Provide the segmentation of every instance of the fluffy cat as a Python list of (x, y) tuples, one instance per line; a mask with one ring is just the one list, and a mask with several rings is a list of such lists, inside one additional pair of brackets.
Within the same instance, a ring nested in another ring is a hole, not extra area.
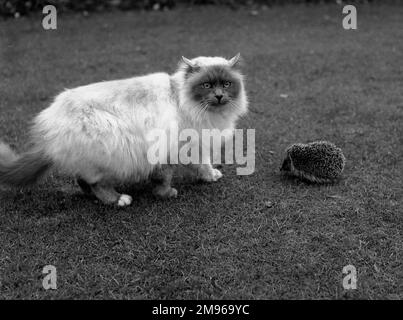
[[(114, 203), (120, 206), (130, 205), (133, 199), (128, 195), (119, 193), (114, 189), (113, 184), (127, 181), (136, 182), (151, 178), (158, 183), (154, 190), (154, 194), (161, 197), (176, 197), (178, 191), (170, 186), (173, 170), (173, 165), (151, 165), (147, 158), (147, 151), (150, 146), (148, 135), (154, 128), (169, 131), (172, 125), (176, 125), (179, 129), (193, 128), (199, 132), (203, 129), (234, 129), (237, 118), (247, 112), (247, 98), (244, 87), (243, 77), (236, 66), (240, 57), (239, 54), (229, 60), (221, 57), (200, 57), (190, 60), (183, 57), (178, 69), (172, 76), (166, 73), (156, 73), (127, 79), (96, 83), (67, 90), (58, 95), (50, 106), (38, 114), (31, 129), (31, 146), (29, 151), (17, 156), (7, 145), (0, 143), (0, 183), (15, 186), (26, 186), (34, 183), (50, 169), (56, 167), (77, 178), (78, 183), (84, 192), (93, 194), (104, 203)], [(220, 171), (212, 167), (208, 160), (203, 159), (202, 164), (191, 164), (190, 167), (197, 171), (199, 177), (205, 181), (216, 181), (223, 176)]]

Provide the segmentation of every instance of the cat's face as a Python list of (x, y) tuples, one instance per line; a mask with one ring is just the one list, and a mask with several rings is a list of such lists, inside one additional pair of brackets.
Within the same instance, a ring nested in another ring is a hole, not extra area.
[(201, 57), (191, 60), (184, 58), (185, 78), (187, 90), (187, 94), (194, 103), (195, 107), (207, 112), (215, 113), (232, 112), (237, 113), (241, 107), (240, 97), (243, 89), (242, 76), (234, 65), (238, 62), (239, 55), (229, 60), (223, 58), (213, 57)]
[(201, 70), (192, 79), (190, 89), (193, 100), (201, 103), (202, 105), (207, 104), (212, 108), (219, 108), (228, 104), (237, 99), (240, 93), (240, 85), (241, 87), (240, 79), (236, 77), (229, 67), (216, 65), (218, 66), (211, 66), (205, 67)]

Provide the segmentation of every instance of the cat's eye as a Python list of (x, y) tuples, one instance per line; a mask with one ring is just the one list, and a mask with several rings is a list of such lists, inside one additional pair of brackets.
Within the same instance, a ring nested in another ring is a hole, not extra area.
[(231, 82), (229, 81), (225, 81), (223, 85), (224, 88), (227, 88), (231, 86)]
[(211, 88), (211, 84), (208, 82), (206, 82), (202, 84), (202, 87), (206, 89), (210, 89)]

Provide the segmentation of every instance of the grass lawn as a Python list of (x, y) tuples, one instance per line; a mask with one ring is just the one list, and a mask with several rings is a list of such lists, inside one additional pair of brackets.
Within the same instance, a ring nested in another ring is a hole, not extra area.
[[(160, 201), (153, 198), (148, 187), (124, 187), (125, 191), (134, 196), (133, 206), (122, 210), (99, 204), (81, 194), (73, 180), (56, 173), (30, 190), (24, 191), (0, 187), (0, 298), (58, 299), (62, 298), (205, 299), (296, 299), (403, 298), (402, 235), (403, 163), (403, 6), (358, 6), (358, 31), (342, 29), (342, 8), (336, 5), (317, 6), (280, 6), (252, 15), (246, 10), (234, 11), (219, 7), (198, 7), (167, 12), (123, 12), (83, 15), (59, 15), (57, 31), (44, 31), (41, 26), (42, 15), (0, 22), (0, 137), (18, 150), (22, 149), (26, 140), (29, 122), (37, 112), (49, 105), (55, 95), (63, 89), (98, 81), (122, 78), (158, 71), (173, 72), (181, 56), (220, 55), (230, 57), (240, 51), (244, 56), (244, 67), (251, 104), (249, 114), (239, 122), (239, 128), (256, 128), (256, 172), (249, 176), (236, 176), (235, 165), (223, 166), (224, 178), (215, 184), (193, 184), (176, 180), (179, 196), (176, 200)], [(290, 143), (311, 141), (317, 139), (331, 140), (344, 150), (347, 161), (343, 180), (335, 186), (316, 186), (283, 177), (278, 173), (284, 150)], [(58, 289), (45, 291), (42, 287), (42, 268), (46, 265), (57, 266)], [(342, 288), (343, 266), (354, 264), (358, 273), (358, 289), (347, 291)]]

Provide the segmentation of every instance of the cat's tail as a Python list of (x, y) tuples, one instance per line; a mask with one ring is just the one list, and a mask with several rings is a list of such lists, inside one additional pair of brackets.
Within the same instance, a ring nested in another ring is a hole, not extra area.
[(31, 185), (38, 181), (52, 166), (52, 162), (44, 153), (40, 148), (34, 147), (30, 150), (20, 155), (18, 155), (6, 144), (0, 141), (0, 184), (4, 184), (19, 187), (23, 187)]

